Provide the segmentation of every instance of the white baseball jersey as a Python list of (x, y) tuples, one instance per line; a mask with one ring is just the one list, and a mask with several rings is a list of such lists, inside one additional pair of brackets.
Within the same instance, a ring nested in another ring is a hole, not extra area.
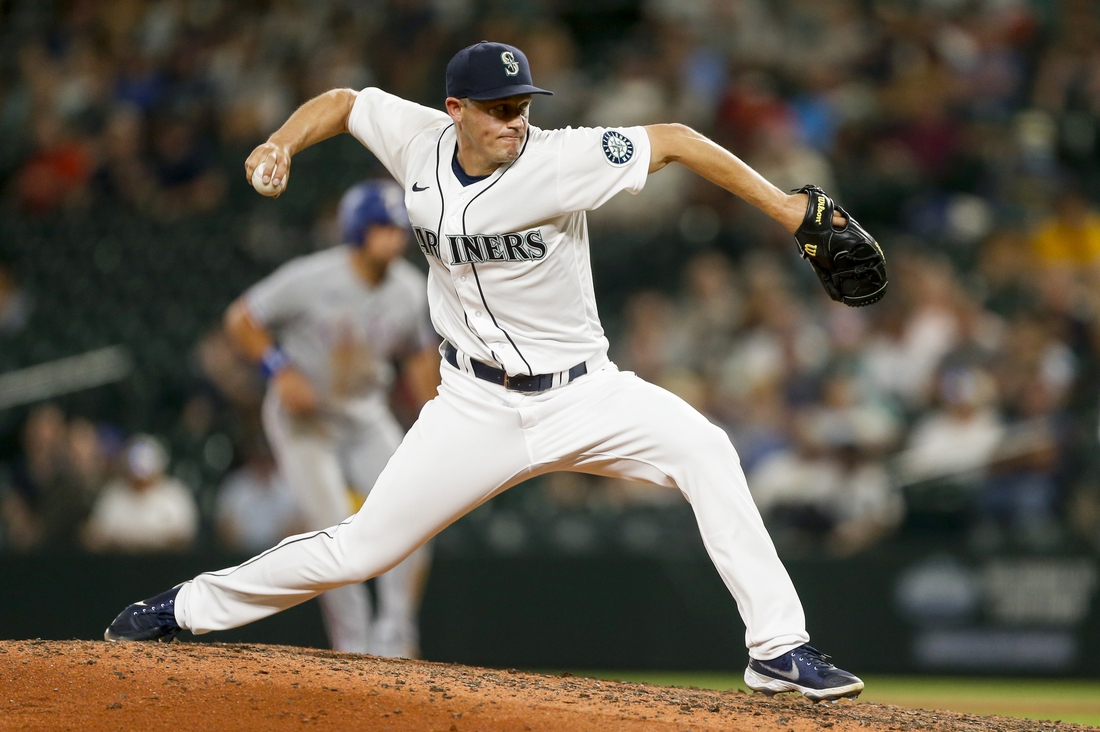
[(417, 239), (430, 264), (428, 296), (434, 329), (469, 357), (502, 367), (511, 375), (563, 372), (580, 363), (606, 360), (608, 344), (598, 317), (592, 283), (585, 211), (597, 208), (622, 189), (637, 193), (645, 185), (650, 159), (650, 143), (644, 128), (587, 128), (546, 131), (531, 126), (518, 160), (465, 187), (451, 170), (457, 136), (448, 114), (415, 104), (375, 88), (361, 90), (348, 119), (348, 130), (372, 151), (405, 190), (405, 201)]
[(249, 289), (244, 296), (250, 313), (261, 325), (272, 331), (295, 366), (309, 378), (327, 410), (354, 415), (357, 403), (382, 400), (393, 379), (392, 360), (434, 345), (437, 339), (428, 321), (424, 295), (425, 277), (415, 266), (401, 259), (392, 263), (377, 286), (363, 281), (352, 268), (350, 248), (343, 245), (292, 260)]

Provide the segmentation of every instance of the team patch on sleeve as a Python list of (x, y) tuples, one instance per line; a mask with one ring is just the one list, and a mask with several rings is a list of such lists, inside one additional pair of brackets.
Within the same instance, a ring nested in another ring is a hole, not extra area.
[(631, 140), (621, 133), (615, 130), (608, 130), (603, 133), (602, 148), (608, 162), (613, 166), (619, 167), (627, 164), (633, 158), (635, 147)]

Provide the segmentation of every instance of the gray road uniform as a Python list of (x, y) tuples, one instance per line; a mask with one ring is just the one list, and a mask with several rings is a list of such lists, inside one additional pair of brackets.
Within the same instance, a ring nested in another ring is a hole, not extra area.
[[(263, 423), (281, 472), (296, 495), (310, 529), (322, 529), (344, 520), (353, 510), (347, 488), (366, 496), (404, 435), (387, 404), (394, 375), (393, 360), (434, 346), (439, 340), (428, 321), (424, 274), (403, 259), (391, 263), (382, 282), (374, 286), (360, 279), (350, 263), (351, 249), (343, 245), (290, 261), (246, 292), (244, 299), (251, 316), (274, 336), (295, 368), (304, 373), (316, 391), (320, 408), (314, 416), (294, 417), (283, 408), (276, 389), (269, 389), (263, 404)], [(363, 584), (351, 585), (326, 592), (320, 599), (332, 646), (337, 650), (385, 655), (412, 655), (416, 647), (414, 584), (427, 556), (425, 549), (377, 580), (379, 613), (372, 625), (369, 597)]]

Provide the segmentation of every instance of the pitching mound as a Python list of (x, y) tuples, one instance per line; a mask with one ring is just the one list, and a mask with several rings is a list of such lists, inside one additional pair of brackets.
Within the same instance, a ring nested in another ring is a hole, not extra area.
[(789, 732), (867, 730), (900, 731), (1088, 729), (1080, 726), (915, 710), (865, 703), (814, 704), (789, 695), (770, 700), (738, 691), (714, 692), (486, 669), (417, 661), (404, 661), (281, 646), (182, 643), (178, 644), (32, 641), (0, 641), (0, 730), (301, 730), (311, 726), (337, 730), (451, 731), (496, 730), (548, 730), (604, 732), (610, 730), (771, 730)]

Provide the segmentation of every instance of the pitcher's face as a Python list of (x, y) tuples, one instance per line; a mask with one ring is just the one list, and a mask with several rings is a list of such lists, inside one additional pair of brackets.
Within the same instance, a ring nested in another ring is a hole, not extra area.
[(482, 101), (448, 98), (447, 109), (454, 120), (461, 145), (470, 147), (477, 157), (498, 165), (510, 163), (518, 158), (527, 135), (529, 111), (532, 95), (518, 95), (502, 99)]

